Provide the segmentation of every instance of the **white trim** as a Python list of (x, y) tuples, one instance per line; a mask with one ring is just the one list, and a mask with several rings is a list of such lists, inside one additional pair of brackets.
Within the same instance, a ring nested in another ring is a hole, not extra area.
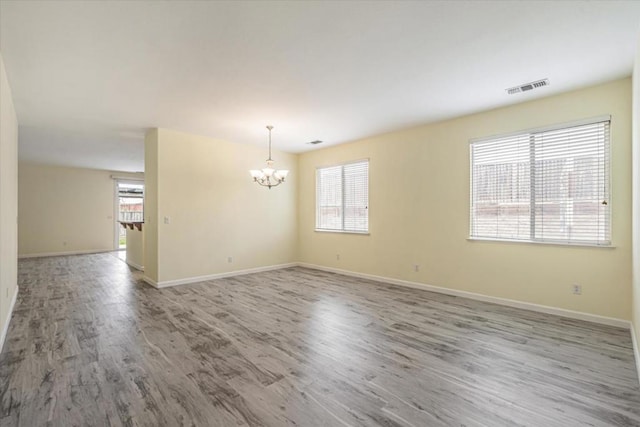
[(30, 258), (49, 257), (56, 256), (60, 256), (79, 255), (100, 253), (113, 252), (113, 250), (109, 249), (97, 249), (95, 250), (72, 251), (64, 252), (37, 253), (33, 254), (19, 254), (18, 257), (19, 259)]
[(329, 233), (347, 234), (366, 235), (370, 235), (369, 231), (365, 232), (351, 231), (338, 230), (332, 229), (320, 229), (316, 228), (315, 230), (314, 228), (314, 232)]
[(17, 285), (10, 304), (7, 316), (5, 320), (5, 324), (0, 335), (0, 351), (1, 353), (8, 331), (9, 325), (15, 305), (17, 297), (19, 291), (19, 287)]
[(156, 281), (149, 277), (145, 275), (143, 277), (143, 281), (152, 286), (156, 288), (158, 288), (158, 285)]
[(397, 285), (430, 291), (443, 294), (462, 297), (517, 308), (591, 322), (601, 324), (623, 328), (629, 330), (631, 323), (626, 320), (559, 308), (520, 301), (490, 296), (476, 293), (403, 280), (345, 270), (306, 263), (298, 263), (298, 266), (325, 271)]
[(144, 266), (138, 264), (130, 261), (129, 260), (125, 260), (125, 263), (130, 266), (140, 271), (144, 271)]
[(570, 242), (547, 240), (524, 240), (500, 238), (474, 237), (469, 236), (466, 240), (472, 242), (487, 242), (508, 243), (525, 244), (546, 245), (570, 247), (600, 248), (609, 249), (616, 249), (616, 246), (613, 246), (611, 242), (605, 245), (603, 244), (592, 243)]
[(635, 330), (633, 322), (630, 322), (630, 330), (632, 338), (632, 343), (635, 361), (637, 373), (640, 381), (640, 343), (637, 339), (636, 337)]
[(143, 278), (145, 282), (159, 289), (167, 287), (189, 284), (217, 279), (237, 276), (280, 269), (295, 267), (299, 264), (294, 262), (295, 263), (290, 263), (253, 268), (213, 274), (166, 281), (157, 282), (145, 275)]
[[(628, 329), (631, 333), (633, 350), (638, 377), (640, 378), (640, 343), (636, 338), (635, 331), (633, 323), (625, 320), (547, 306), (463, 291), (420, 283), (374, 275), (300, 262), (289, 263), (214, 274), (162, 282), (159, 283), (147, 276), (143, 276), (143, 280), (150, 285), (159, 289), (167, 287), (200, 282), (210, 280), (288, 268), (297, 266), (381, 282), (455, 296), (538, 312)], [(0, 336), (0, 353), (2, 350), (19, 290), (17, 285), (12, 299), (5, 324)], [(138, 268), (135, 264), (126, 262), (133, 267)]]
[[(113, 250), (119, 250), (119, 233), (122, 226), (119, 222), (119, 201), (118, 186), (119, 180), (112, 175), (113, 183), (113, 219), (112, 223), (113, 243)], [(126, 233), (126, 226), (125, 231)]]
[(129, 181), (135, 184), (138, 184), (145, 181), (144, 172), (135, 172), (134, 174), (140, 175), (138, 176), (126, 176), (114, 174), (110, 175), (110, 179), (122, 181), (124, 182)]
[[(582, 312), (531, 303), (481, 294), (398, 279), (356, 272), (301, 262), (289, 263), (214, 274), (167, 281), (157, 282), (145, 275), (142, 279), (150, 285), (159, 289), (174, 286), (194, 283), (223, 278), (293, 267), (297, 266), (307, 268), (324, 271), (386, 283), (471, 299), (506, 306), (580, 320), (617, 327), (629, 330), (634, 326), (627, 320), (603, 316)], [(634, 342), (634, 349), (640, 376), (640, 359), (638, 345)]]

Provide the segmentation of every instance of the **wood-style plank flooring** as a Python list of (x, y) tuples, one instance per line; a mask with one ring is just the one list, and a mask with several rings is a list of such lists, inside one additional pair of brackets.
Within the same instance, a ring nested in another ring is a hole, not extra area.
[(20, 260), (19, 265), (19, 296), (4, 348), (0, 356), (0, 425), (5, 426), (180, 426), (519, 426), (640, 426), (640, 388), (634, 364), (630, 331), (302, 268), (293, 268), (158, 290), (146, 285), (124, 262), (109, 254)]

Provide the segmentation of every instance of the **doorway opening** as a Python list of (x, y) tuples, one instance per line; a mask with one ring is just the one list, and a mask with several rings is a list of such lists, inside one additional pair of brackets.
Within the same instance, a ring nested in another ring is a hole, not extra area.
[(116, 248), (121, 250), (126, 248), (126, 228), (120, 224), (123, 222), (144, 222), (144, 183), (138, 182), (116, 181), (116, 199), (117, 219)]

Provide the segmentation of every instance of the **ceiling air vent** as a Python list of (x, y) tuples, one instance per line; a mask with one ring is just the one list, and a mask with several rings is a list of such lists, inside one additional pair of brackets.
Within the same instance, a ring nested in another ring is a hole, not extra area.
[(508, 94), (514, 94), (528, 91), (545, 86), (549, 85), (549, 79), (543, 79), (537, 81), (506, 89)]
[(324, 141), (318, 140), (313, 140), (315, 141), (311, 141), (306, 144), (318, 145), (316, 144), (320, 144)]

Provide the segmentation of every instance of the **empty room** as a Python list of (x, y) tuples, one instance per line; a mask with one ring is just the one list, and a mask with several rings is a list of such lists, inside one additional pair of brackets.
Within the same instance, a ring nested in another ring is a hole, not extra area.
[(0, 426), (300, 426), (495, 427), (640, 426), (640, 1), (28, 1), (0, 0)]

